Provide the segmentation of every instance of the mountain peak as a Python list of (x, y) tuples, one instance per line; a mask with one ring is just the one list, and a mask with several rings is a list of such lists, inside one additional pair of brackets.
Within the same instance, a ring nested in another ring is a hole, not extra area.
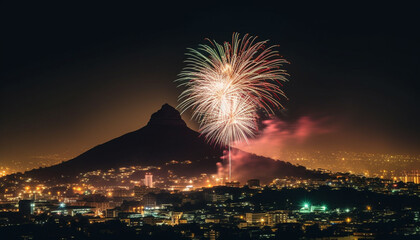
[(182, 126), (186, 126), (186, 124), (182, 119), (179, 112), (173, 107), (166, 103), (162, 105), (161, 109), (154, 113), (152, 115), (147, 125), (149, 126), (154, 125), (169, 125)]

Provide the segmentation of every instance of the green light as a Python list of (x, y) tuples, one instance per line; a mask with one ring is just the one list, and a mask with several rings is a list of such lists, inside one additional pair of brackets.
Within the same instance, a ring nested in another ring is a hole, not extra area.
[(346, 213), (350, 212), (350, 209), (347, 208), (346, 210), (345, 208), (345, 212), (348, 212)]

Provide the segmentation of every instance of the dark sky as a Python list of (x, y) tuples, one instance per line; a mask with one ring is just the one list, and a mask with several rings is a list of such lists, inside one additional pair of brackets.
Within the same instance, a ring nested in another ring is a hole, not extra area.
[(188, 4), (174, 3), (170, 5), (156, 1), (156, 5), (112, 3), (85, 1), (79, 4), (72, 1), (54, 1), (49, 3), (12, 1), (2, 1), (0, 8), (1, 21), (0, 164), (15, 160), (51, 158), (64, 159), (75, 156), (96, 145), (145, 125), (150, 117), (165, 101), (175, 106), (179, 90), (173, 82), (183, 66), (185, 49), (203, 43), (206, 37), (222, 42), (231, 38), (232, 32), (249, 33), (280, 45), (279, 52), (292, 63), (286, 67), (291, 76), (284, 89), (291, 100), (284, 102), (287, 108), (286, 121), (293, 121), (302, 116), (328, 118), (335, 124), (335, 133), (323, 139), (319, 147), (378, 152), (419, 153), (419, 79), (420, 55), (419, 20), (416, 6), (374, 5), (312, 5), (283, 3), (278, 0), (274, 5), (266, 2), (248, 4), (244, 2), (234, 4), (211, 2)]

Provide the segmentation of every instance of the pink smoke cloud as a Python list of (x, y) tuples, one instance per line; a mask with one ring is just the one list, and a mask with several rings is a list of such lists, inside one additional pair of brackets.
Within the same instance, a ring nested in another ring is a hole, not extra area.
[[(305, 167), (292, 165), (291, 163), (275, 160), (271, 158), (260, 156), (242, 151), (233, 147), (231, 150), (232, 162), (232, 180), (238, 181), (244, 184), (247, 180), (255, 178), (260, 180), (264, 185), (276, 178), (291, 177), (304, 178), (319, 177), (319, 174), (307, 170)], [(228, 152), (226, 151), (223, 158), (223, 165), (219, 163), (219, 177), (223, 177), (227, 178), (228, 174)]]
[[(232, 162), (232, 179), (243, 182), (251, 178), (257, 178), (265, 182), (271, 181), (272, 179), (283, 176), (294, 176), (305, 177), (308, 173), (304, 167), (297, 167), (287, 162), (277, 161), (282, 159), (282, 152), (286, 149), (302, 145), (311, 137), (332, 132), (334, 128), (329, 123), (328, 118), (318, 119), (316, 120), (309, 117), (305, 116), (292, 123), (285, 122), (279, 119), (272, 119), (263, 121), (263, 127), (259, 134), (254, 139), (249, 139), (248, 143), (238, 143), (232, 144), (231, 154)], [(223, 162), (217, 165), (219, 177), (228, 177), (228, 156), (229, 152), (225, 151), (222, 158)]]
[(316, 120), (309, 117), (305, 116), (293, 123), (289, 123), (278, 119), (272, 119), (263, 121), (264, 126), (260, 133), (254, 139), (250, 139), (247, 143), (236, 143), (232, 146), (244, 151), (268, 157), (277, 158), (281, 157), (281, 151), (287, 147), (302, 145), (309, 138), (313, 136), (328, 133), (332, 131), (332, 127), (325, 126), (328, 119), (325, 118)]

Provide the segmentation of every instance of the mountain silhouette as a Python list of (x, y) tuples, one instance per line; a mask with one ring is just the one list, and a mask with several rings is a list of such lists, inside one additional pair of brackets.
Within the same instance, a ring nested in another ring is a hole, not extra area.
[[(202, 136), (197, 132), (189, 128), (182, 119), (179, 112), (175, 108), (165, 103), (157, 112), (153, 113), (147, 125), (140, 129), (126, 134), (111, 140), (95, 147), (68, 161), (49, 167), (36, 169), (26, 172), (25, 175), (42, 180), (50, 180), (55, 178), (72, 177), (85, 172), (132, 166), (161, 166), (173, 160), (180, 161), (190, 160), (191, 164), (177, 169), (178, 173), (184, 175), (198, 175), (201, 173), (210, 173), (215, 174), (218, 170), (217, 163), (222, 161), (223, 149), (219, 147), (208, 144)], [(265, 174), (265, 178), (272, 179), (277, 177), (292, 176), (305, 178), (316, 177), (320, 175), (301, 166), (295, 166), (289, 163), (259, 156), (248, 154), (245, 161), (241, 160), (235, 168), (241, 169), (245, 176), (250, 179), (253, 175), (260, 176), (263, 172), (271, 174)], [(244, 169), (248, 169), (249, 165), (251, 169), (245, 173)], [(266, 172), (263, 167), (269, 168)]]
[(182, 119), (179, 112), (174, 108), (168, 104), (164, 104), (161, 109), (153, 113), (147, 125), (141, 129), (128, 133), (97, 146), (70, 160), (57, 165), (45, 168), (33, 170), (25, 173), (30, 175), (34, 174), (39, 176), (45, 175), (50, 176), (55, 173), (57, 175), (76, 175), (82, 172), (86, 172), (100, 169), (104, 170), (114, 168), (137, 165), (148, 166), (158, 166), (166, 163), (172, 160), (182, 161), (189, 160), (195, 163), (200, 163), (203, 168), (210, 168), (209, 170), (216, 171), (216, 163), (222, 155), (222, 149), (218, 147), (212, 146), (206, 143), (204, 138), (197, 132), (187, 127), (186, 123)]

